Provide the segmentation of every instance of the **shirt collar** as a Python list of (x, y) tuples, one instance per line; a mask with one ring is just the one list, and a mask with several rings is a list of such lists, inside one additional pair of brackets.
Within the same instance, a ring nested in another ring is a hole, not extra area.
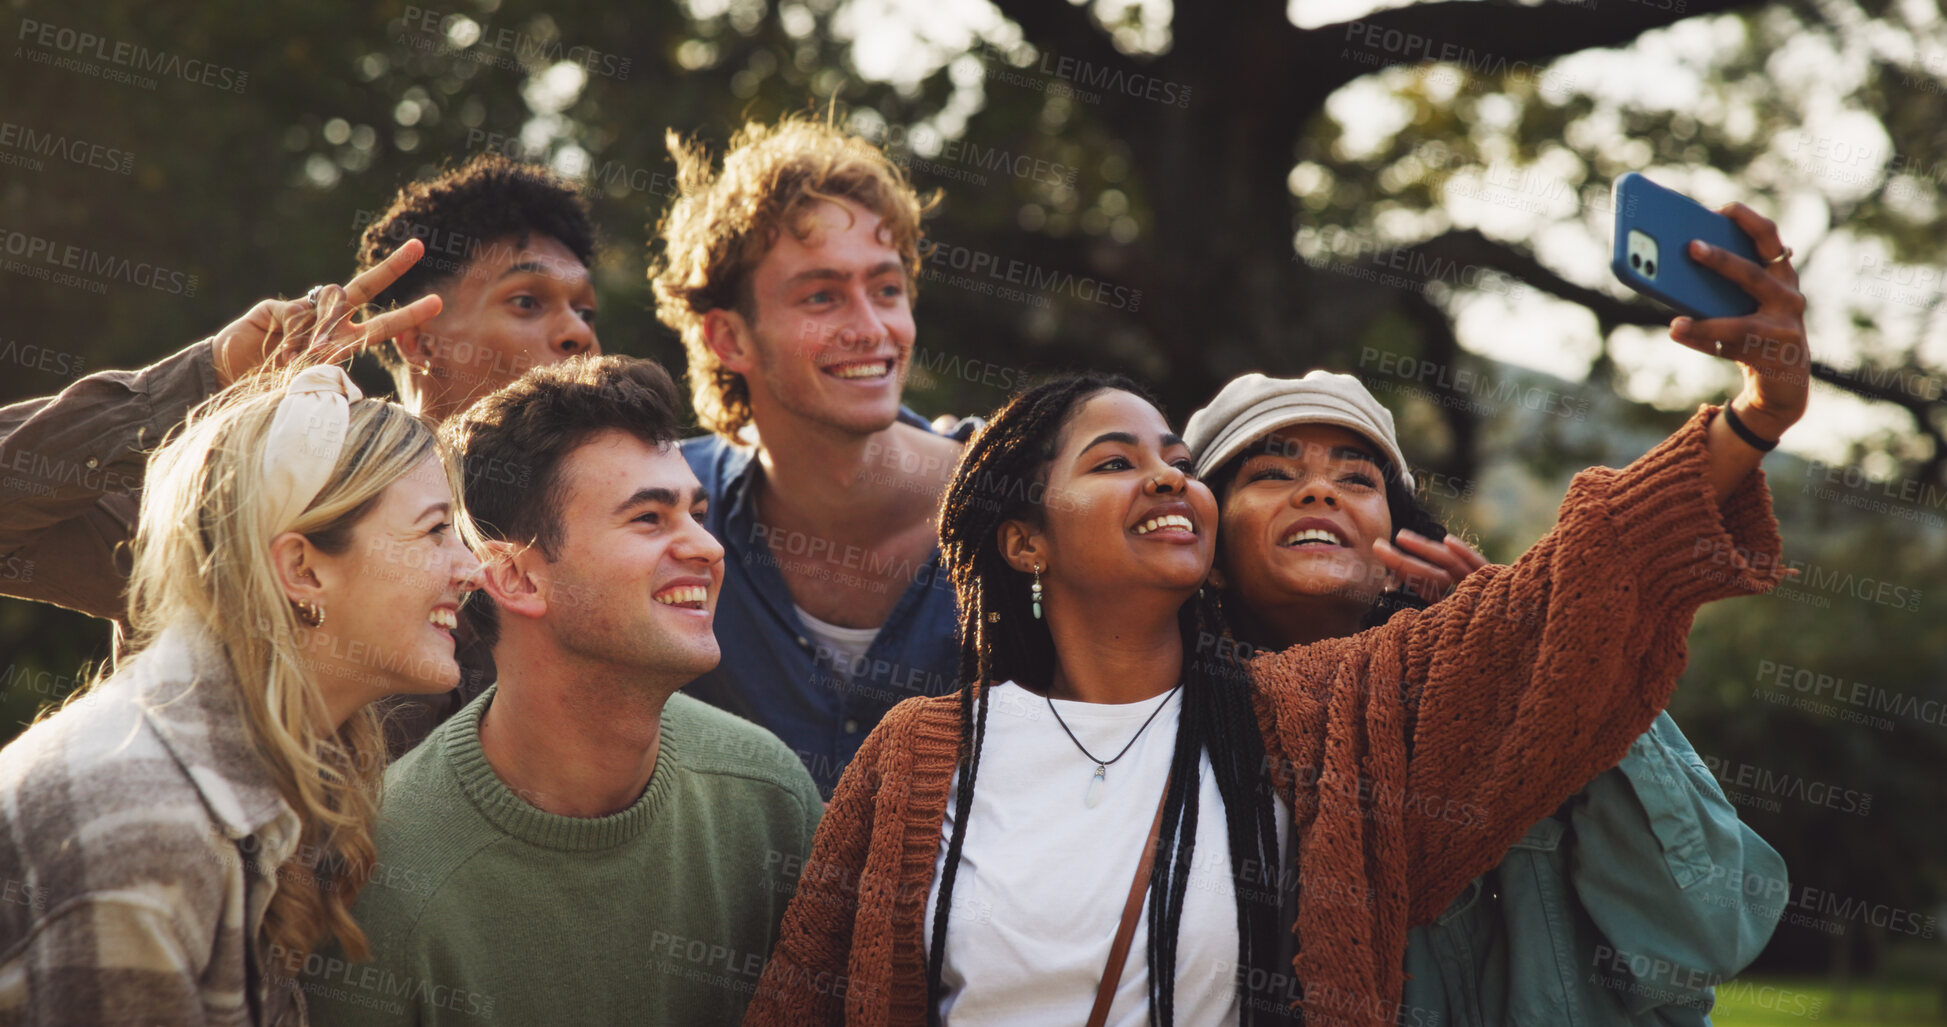
[(222, 830), (234, 840), (261, 833), (271, 849), (295, 843), (299, 825), (247, 734), (245, 716), (231, 669), (215, 640), (196, 628), (177, 626), (165, 630), (141, 655), (135, 683), (137, 703), (162, 742), (184, 770)]
[[(754, 502), (754, 484), (757, 479), (756, 471), (762, 466), (755, 460), (756, 446), (723, 440), (723, 444), (727, 450), (723, 465), (724, 494), (727, 498), (726, 523), (742, 514), (746, 505)], [(929, 432), (934, 432), (933, 425), (908, 407), (901, 403), (896, 420)]]

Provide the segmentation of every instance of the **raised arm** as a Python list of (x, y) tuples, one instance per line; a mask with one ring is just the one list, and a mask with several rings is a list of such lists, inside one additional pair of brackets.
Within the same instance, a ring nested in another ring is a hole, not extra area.
[(319, 289), (320, 299), (263, 300), (213, 336), (139, 371), (104, 371), (79, 380), (55, 396), (25, 400), (0, 409), (0, 585), (0, 595), (54, 603), (117, 622), (124, 618), (123, 591), (128, 570), (127, 542), (132, 538), (148, 455), (195, 407), (240, 377), (262, 367), (278, 368), (296, 361), (336, 361), (438, 313), (440, 300), (434, 295), (362, 322), (350, 319), (352, 309), (377, 295), (417, 260), (424, 246), (415, 240), (345, 285)]
[[(1375, 824), (1368, 845), (1404, 852), (1411, 922), (1426, 923), (1472, 878), (1495, 864), (1521, 834), (1599, 772), (1617, 763), (1666, 703), (1687, 657), (1685, 641), (1695, 609), (1714, 599), (1765, 591), (1781, 577), (1780, 544), (1762, 474), (1752, 473), (1763, 451), (1726, 426), (1719, 408), (1706, 407), (1663, 443), (1623, 470), (1590, 469), (1573, 482), (1556, 528), (1511, 567), (1485, 567), (1466, 578), (1451, 597), (1422, 612), (1409, 611), (1371, 632), (1257, 660), (1266, 727), (1286, 740), (1272, 756), (1296, 772), (1317, 774), (1317, 791), (1300, 805), (1369, 802)], [(1799, 301), (1787, 260), (1762, 267), (1719, 255), (1761, 302), (1751, 318), (1673, 324), (1673, 334), (1694, 348), (1714, 350), (1718, 338), (1745, 331), (1724, 353), (1744, 367), (1745, 385), (1734, 404), (1775, 419), (1746, 418), (1748, 432), (1775, 430), (1803, 412), (1808, 363)], [(1781, 252), (1774, 233), (1753, 232), (1762, 253)], [(1350, 749), (1339, 742), (1354, 721), (1359, 741)]]
[(1762, 446), (1755, 446), (1739, 436), (1729, 417), (1712, 423), (1708, 441), (1711, 485), (1720, 502), (1730, 496), (1768, 450), (1805, 412), (1810, 382), (1810, 355), (1803, 318), (1805, 304), (1791, 260), (1791, 251), (1780, 239), (1775, 224), (1739, 202), (1719, 209), (1752, 238), (1765, 263), (1760, 265), (1696, 239), (1690, 243), (1689, 254), (1705, 266), (1734, 281), (1761, 304), (1757, 312), (1743, 317), (1696, 320), (1682, 316), (1671, 321), (1670, 337), (1695, 350), (1738, 362), (1744, 387), (1726, 407)]
[(1781, 574), (1779, 541), (1762, 475), (1751, 475), (1720, 505), (1707, 479), (1712, 465), (1705, 438), (1719, 411), (1707, 408), (1659, 447), (1622, 471), (1586, 470), (1572, 484), (1557, 527), (1511, 567), (1489, 567), (1467, 578), (1451, 598), (1405, 620), (1397, 640), (1407, 702), (1403, 724), (1410, 750), (1400, 814), (1408, 853), (1414, 867), (1412, 918), (1424, 923), (1473, 877), (1495, 864), (1514, 840), (1599, 772), (1615, 765), (1666, 704), (1687, 659), (1686, 637), (1695, 612), (1705, 601), (1766, 591)]
[(105, 371), (82, 378), (55, 396), (25, 400), (0, 409), (0, 471), (6, 475), (0, 498), (0, 594), (61, 604), (104, 619), (120, 620), (123, 615), (122, 589), (128, 567), (124, 544), (132, 535), (148, 452), (197, 405), (220, 388), (211, 358), (212, 344), (206, 339), (140, 371)]

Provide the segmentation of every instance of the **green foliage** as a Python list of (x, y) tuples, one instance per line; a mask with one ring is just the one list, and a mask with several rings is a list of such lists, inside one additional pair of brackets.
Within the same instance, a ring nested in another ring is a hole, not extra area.
[[(1358, 369), (1398, 413), (1410, 456), (1453, 488), (1433, 498), (1495, 557), (1510, 559), (1545, 529), (1571, 470), (1640, 453), (1722, 379), (1663, 390), (1658, 407), (1622, 400), (1642, 359), (1629, 325), (1655, 320), (1602, 275), (1551, 269), (1545, 241), (1607, 239), (1607, 184), (1622, 171), (1672, 167), (1741, 196), (1815, 199), (1825, 213), (1800, 265), (1829, 285), (1860, 268), (1816, 260), (1817, 240), (1866, 239), (1902, 265), (1942, 264), (1947, 88), (1938, 27), (1907, 4), (1779, 4), (1686, 21), (1636, 42), (1636, 57), (1677, 54), (1700, 86), (1682, 105), (1641, 103), (1564, 54), (1540, 18), (1629, 21), (1600, 45), (1625, 45), (1654, 20), (1638, 5), (1479, 5), (1479, 19), (1531, 18), (1483, 47), (1534, 55), (1539, 74), (1483, 75), (1452, 64), (1347, 70), (1338, 26), (1296, 30), (1279, 2), (1175, 6), (1166, 26), (1146, 23), (1148, 7), (999, 1), (1004, 20), (958, 36), (925, 19), (894, 82), (867, 75), (854, 45), (873, 15), (839, 0), (708, 0), (630, 6), (592, 0), (453, 0), (434, 9), (392, 1), (365, 8), (308, 0), (71, 6), (28, 0), (12, 7), (14, 31), (32, 20), (248, 75), (240, 92), (161, 75), (150, 89), (32, 60), (20, 38), (0, 67), (6, 121), (132, 152), (129, 170), (0, 164), (0, 227), (196, 276), (187, 293), (113, 282), (104, 294), (0, 271), (0, 343), (33, 343), (85, 360), (85, 370), (138, 366), (212, 332), (257, 300), (348, 276), (358, 227), (405, 181), (490, 146), (554, 164), (585, 180), (604, 238), (596, 272), (604, 348), (681, 365), (681, 347), (655, 320), (644, 273), (670, 177), (665, 128), (721, 144), (743, 118), (816, 111), (880, 138), (944, 202), (928, 233), (943, 246), (1032, 265), (1070, 283), (1003, 300), (938, 262), (922, 284), (912, 404), (926, 414), (990, 411), (1025, 375), (1073, 365), (1132, 372), (1156, 382), (1179, 420), (1235, 372)], [(1757, 670), (1766, 660), (1925, 700), (1947, 700), (1947, 560), (1941, 529), (1897, 512), (1946, 513), (1927, 496), (1878, 510), (1819, 495), (1818, 470), (1771, 459), (1788, 555), (1821, 575), (1810, 602), (1767, 597), (1717, 605), (1700, 616), (1676, 713), (1702, 753), (1874, 796), (1865, 817), (1791, 800), (1750, 818), (1787, 855), (1796, 880), (1915, 910), (1947, 897), (1940, 781), (1947, 727), (1907, 717), (1884, 729), (1773, 701)], [(1460, 273), (1389, 286), (1354, 275), (1390, 248), (1470, 247), (1449, 266), (1491, 266), (1596, 312), (1584, 381), (1541, 380), (1468, 352), (1456, 324), (1483, 291)], [(104, 625), (61, 610), (0, 601), (1, 736), (108, 650)], [(1936, 290), (1891, 306), (1859, 291), (1831, 293), (1839, 363), (1924, 372), (1942, 328)], [(1938, 442), (1902, 428), (1861, 434), (1855, 453), (1882, 482), (1839, 490), (1865, 504), (1909, 480), (1940, 488)], [(1545, 389), (1584, 414), (1554, 417), (1460, 388), (1374, 372), (1380, 354)], [(1887, 141), (1861, 168), (1793, 135), (1801, 121), (1837, 103), (1877, 120)], [(1175, 106), (1063, 76), (1060, 61), (1167, 82), (1186, 99)], [(1464, 233), (1483, 196), (1540, 208), (1531, 224)], [(52, 393), (73, 377), (9, 365), (0, 370), (0, 400)], [(1917, 592), (1917, 613), (1845, 592), (1840, 574)], [(1822, 966), (1832, 949), (1825, 937), (1780, 929), (1787, 957)], [(1859, 79), (1816, 79), (1818, 46), (1858, 63)], [(1855, 924), (1841, 942), (1870, 960), (1879, 936)], [(1137, 294), (1137, 303), (1105, 301), (1082, 280)], [(1062, 171), (1014, 173), (1016, 156)], [(1379, 105), (1326, 106), (1358, 92)], [(1398, 122), (1371, 138), (1375, 110)]]

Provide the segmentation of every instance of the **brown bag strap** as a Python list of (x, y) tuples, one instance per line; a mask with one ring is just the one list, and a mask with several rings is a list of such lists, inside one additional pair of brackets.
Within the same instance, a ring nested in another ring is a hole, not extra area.
[(1120, 922), (1087, 1023), (1088, 1027), (1103, 1027), (1121, 977), (1154, 864), (1168, 788), (1166, 782), (1164, 796), (1160, 798), (1130, 890)]

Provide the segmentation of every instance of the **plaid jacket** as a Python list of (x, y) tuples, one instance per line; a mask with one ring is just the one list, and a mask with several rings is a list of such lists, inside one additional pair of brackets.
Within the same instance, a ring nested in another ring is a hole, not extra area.
[(248, 744), (224, 660), (192, 632), (167, 632), (111, 678), (0, 751), (0, 1025), (303, 1025), (304, 1005), (287, 978), (272, 985), (262, 972), (261, 927), (279, 867), (298, 847), (299, 823)]

